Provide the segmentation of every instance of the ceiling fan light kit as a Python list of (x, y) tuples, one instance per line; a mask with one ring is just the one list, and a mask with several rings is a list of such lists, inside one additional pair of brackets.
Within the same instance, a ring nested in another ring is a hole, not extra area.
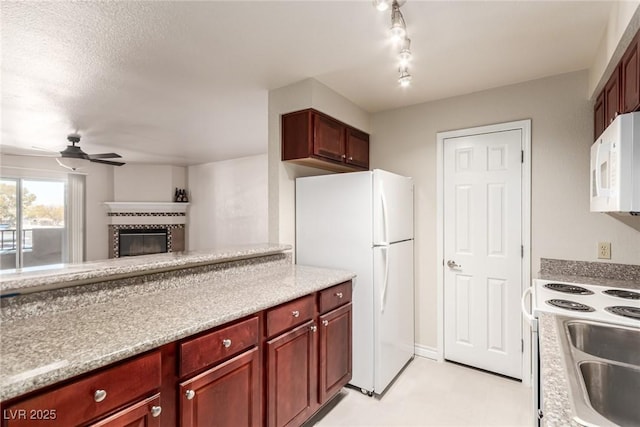
[(411, 79), (408, 69), (409, 63), (412, 58), (412, 54), (410, 50), (411, 41), (408, 37), (406, 28), (406, 24), (400, 8), (406, 0), (374, 0), (372, 4), (380, 11), (387, 11), (391, 5), (391, 25), (390, 32), (392, 41), (399, 47), (398, 57), (399, 63), (399, 71), (400, 75), (398, 81), (401, 87), (406, 87), (410, 85)]
[(114, 166), (121, 166), (126, 163), (121, 162), (111, 161), (102, 159), (118, 158), (122, 157), (116, 153), (103, 153), (92, 155), (87, 154), (78, 146), (75, 145), (80, 143), (80, 135), (75, 133), (68, 135), (67, 140), (72, 144), (67, 146), (64, 150), (60, 152), (60, 157), (56, 158), (58, 164), (63, 167), (73, 171), (81, 170), (86, 163), (86, 161), (106, 164)]

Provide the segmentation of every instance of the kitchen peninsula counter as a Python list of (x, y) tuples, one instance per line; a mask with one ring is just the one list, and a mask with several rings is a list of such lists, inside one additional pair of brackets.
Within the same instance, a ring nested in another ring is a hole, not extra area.
[[(0, 363), (0, 402), (76, 376), (280, 304), (352, 279), (355, 274), (345, 271), (293, 265), (291, 261), (290, 247), (281, 245), (262, 245), (231, 250), (145, 257), (127, 259), (120, 263), (115, 260), (106, 262), (105, 270), (77, 273), (72, 267), (51, 277), (74, 277), (78, 274), (112, 279), (126, 270), (133, 273), (120, 279), (2, 299)], [(172, 271), (152, 269), (152, 274), (140, 275), (142, 266), (150, 263), (155, 266), (170, 267)], [(50, 276), (42, 275), (26, 277), (30, 284), (54, 281)]]

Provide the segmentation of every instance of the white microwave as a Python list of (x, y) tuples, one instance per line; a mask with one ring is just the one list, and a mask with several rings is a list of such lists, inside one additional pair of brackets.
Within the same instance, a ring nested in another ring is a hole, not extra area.
[(599, 137), (591, 147), (590, 208), (591, 212), (613, 212), (640, 215), (640, 112), (636, 112), (618, 115)]

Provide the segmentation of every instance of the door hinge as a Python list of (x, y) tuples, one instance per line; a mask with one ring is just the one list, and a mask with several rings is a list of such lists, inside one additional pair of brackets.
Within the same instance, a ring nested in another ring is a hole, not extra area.
[(521, 245), (521, 258), (524, 258), (524, 247), (525, 246)]
[(524, 150), (521, 150), (521, 163), (524, 163)]
[(521, 352), (524, 353), (524, 341), (525, 340), (521, 339)]

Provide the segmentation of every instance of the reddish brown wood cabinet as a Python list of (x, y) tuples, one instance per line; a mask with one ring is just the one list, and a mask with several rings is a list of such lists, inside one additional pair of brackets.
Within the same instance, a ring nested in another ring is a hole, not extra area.
[(369, 135), (316, 110), (312, 109), (307, 109), (282, 115), (282, 160), (328, 170), (342, 172), (360, 170), (367, 170), (369, 166)]
[(635, 111), (640, 107), (640, 56), (638, 38), (637, 34), (623, 56), (620, 64), (621, 70), (621, 110), (623, 113)]
[(605, 102), (605, 125), (608, 126), (621, 111), (620, 104), (620, 67), (617, 67), (612, 74), (606, 85), (604, 90)]
[[(140, 411), (151, 411), (151, 407), (144, 402), (148, 395), (159, 390), (161, 381), (160, 351), (156, 351), (118, 364), (44, 393), (39, 394), (3, 408), (3, 423), (4, 427), (68, 426), (85, 425), (89, 422), (113, 413), (117, 409), (139, 403), (144, 407)], [(159, 417), (161, 409), (154, 409), (154, 414)], [(124, 418), (129, 411), (125, 409), (124, 413), (117, 414)]]
[(350, 303), (319, 317), (319, 379), (318, 383), (319, 389), (319, 403), (324, 404), (352, 379), (352, 305)]
[(316, 335), (317, 327), (313, 321), (309, 321), (267, 342), (266, 347), (267, 387), (267, 423), (268, 427), (283, 426), (299, 426), (315, 412), (317, 376), (316, 371), (317, 364), (316, 353)]
[(147, 353), (65, 382), (3, 403), (3, 427), (61, 426), (142, 427), (190, 427), (213, 426), (225, 427), (258, 426), (299, 426), (337, 393), (351, 379), (352, 355), (351, 298), (352, 282), (348, 281), (250, 316), (166, 345)]
[(637, 33), (627, 48), (620, 61), (607, 81), (602, 91), (597, 97), (594, 106), (594, 139), (597, 139), (604, 130), (615, 118), (619, 114), (632, 112), (640, 110), (640, 33)]
[(160, 394), (155, 395), (136, 404), (130, 406), (103, 420), (96, 423), (91, 424), (90, 427), (160, 427), (160, 424), (162, 408), (160, 404)]
[(604, 90), (598, 97), (594, 106), (594, 141), (603, 132), (606, 127), (605, 124), (605, 109)]
[(261, 402), (260, 377), (261, 373), (259, 351), (256, 347), (212, 368), (193, 378), (179, 384), (180, 408), (180, 427), (213, 426), (226, 427), (249, 426), (261, 426)]

